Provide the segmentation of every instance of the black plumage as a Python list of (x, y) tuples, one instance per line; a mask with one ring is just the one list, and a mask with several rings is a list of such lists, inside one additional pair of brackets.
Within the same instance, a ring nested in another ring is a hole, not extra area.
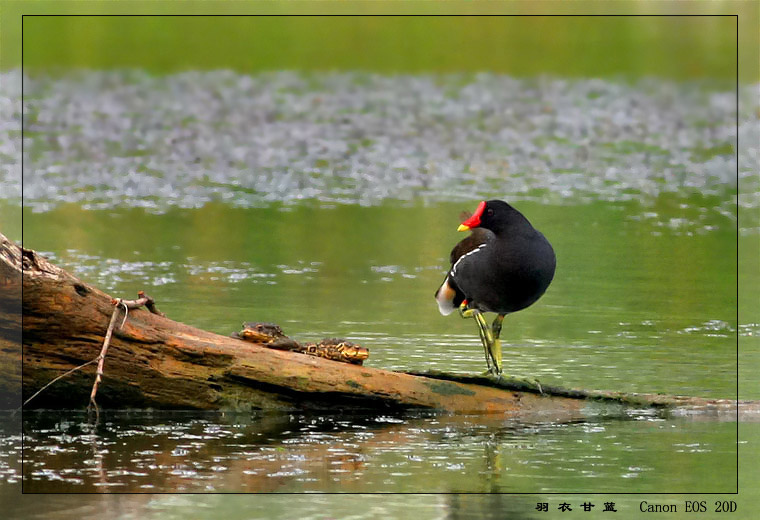
[[(499, 317), (494, 323), (491, 339), (498, 339), (503, 316), (530, 306), (544, 294), (553, 278), (556, 266), (555, 253), (549, 241), (517, 210), (505, 202), (497, 200), (480, 203), (476, 212), (460, 226), (460, 230), (472, 230), (471, 234), (456, 245), (450, 255), (451, 267), (436, 294), (441, 313), (447, 315), (455, 310), (498, 313)], [(489, 332), (480, 327), (484, 344), (489, 341)], [(486, 351), (490, 352), (492, 345), (486, 345)], [(498, 360), (497, 371), (501, 372)]]

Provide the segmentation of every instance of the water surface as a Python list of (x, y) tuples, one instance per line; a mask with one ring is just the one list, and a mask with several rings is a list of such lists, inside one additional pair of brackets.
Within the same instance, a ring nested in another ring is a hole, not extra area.
[[(11, 223), (23, 195), (23, 236), (26, 245), (115, 297), (129, 298), (144, 289), (172, 319), (225, 335), (239, 329), (243, 321), (273, 321), (299, 341), (341, 336), (370, 348), (369, 366), (398, 370), (439, 370), (470, 375), (486, 367), (473, 322), (439, 314), (432, 295), (444, 276), (462, 210), (472, 211), (481, 198), (503, 198), (516, 205), (553, 243), (558, 259), (556, 279), (539, 303), (506, 319), (503, 333), (505, 370), (549, 384), (594, 389), (730, 398), (760, 396), (757, 378), (736, 364), (757, 362), (757, 320), (736, 310), (756, 304), (756, 295), (737, 289), (737, 269), (754, 265), (759, 238), (757, 149), (735, 149), (759, 135), (756, 117), (736, 121), (734, 91), (703, 82), (518, 79), (500, 75), (408, 75), (197, 72), (155, 76), (136, 69), (34, 77), (27, 81), (24, 182), (18, 182), (13, 154), (21, 148), (12, 128), (0, 127), (0, 161), (10, 173), (0, 176), (2, 231), (18, 239), (22, 230)], [(528, 418), (418, 414), (321, 415), (242, 413), (111, 412), (93, 429), (80, 411), (87, 403), (72, 403), (72, 411), (31, 411), (2, 437), (4, 492), (22, 481), (26, 492), (436, 492), (570, 493), (575, 492), (732, 492), (737, 485), (737, 450), (757, 447), (757, 426), (723, 419), (604, 409), (573, 417)], [(212, 498), (134, 496), (116, 515), (161, 515), (172, 509), (207, 516), (233, 508)], [(479, 509), (463, 495), (441, 495), (411, 506), (395, 500), (343, 502), (347, 513), (392, 515), (412, 506), (425, 514)], [(0, 111), (18, 119), (17, 72), (9, 72)], [(320, 497), (296, 505), (303, 517), (319, 517)], [(240, 509), (270, 515), (283, 506), (272, 501)], [(756, 103), (756, 87), (741, 87), (741, 102)], [(98, 515), (96, 502), (77, 505), (81, 517)], [(756, 465), (738, 467), (743, 480), (755, 481)], [(744, 445), (736, 443), (738, 426), (749, 428)], [(490, 503), (487, 508), (529, 507)], [(736, 353), (738, 340), (751, 347)], [(745, 283), (758, 285), (754, 271)], [(20, 467), (22, 429), (24, 466)]]
[(664, 419), (654, 414), (611, 409), (591, 420), (560, 423), (549, 417), (528, 422), (496, 416), (439, 415), (376, 416), (275, 414), (118, 413), (105, 415), (97, 428), (88, 427), (86, 414), (29, 413), (25, 416), (23, 483), (25, 492), (142, 492), (174, 490), (180, 492), (294, 492), (388, 493), (409, 492), (457, 493), (462, 492), (538, 493), (550, 492), (618, 493), (634, 490), (641, 492), (732, 492), (736, 487), (736, 465), (735, 424), (679, 418)]

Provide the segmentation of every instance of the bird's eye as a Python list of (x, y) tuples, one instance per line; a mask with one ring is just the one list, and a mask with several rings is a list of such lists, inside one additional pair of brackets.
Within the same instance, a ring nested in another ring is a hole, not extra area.
[(490, 209), (490, 207), (487, 211), (487, 215), (490, 217), (491, 217), (495, 214), (494, 213), (493, 209)]

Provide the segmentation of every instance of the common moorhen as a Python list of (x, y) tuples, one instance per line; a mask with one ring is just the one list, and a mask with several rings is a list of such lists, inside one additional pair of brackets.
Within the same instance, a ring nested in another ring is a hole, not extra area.
[[(499, 336), (505, 315), (528, 307), (543, 295), (553, 278), (556, 264), (555, 253), (549, 241), (517, 210), (502, 200), (481, 201), (474, 214), (459, 226), (458, 231), (472, 230), (471, 234), (455, 246), (450, 256), (452, 266), (435, 295), (441, 314), (447, 315), (458, 308), (462, 317), (474, 317), (478, 325), (480, 336), (484, 346), (489, 373), (502, 374), (502, 356)], [(496, 316), (490, 329), (483, 316), (483, 312), (496, 312)]]

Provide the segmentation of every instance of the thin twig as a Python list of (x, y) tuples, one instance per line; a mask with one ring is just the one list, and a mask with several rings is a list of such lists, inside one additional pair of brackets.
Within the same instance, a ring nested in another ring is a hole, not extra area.
[(125, 315), (123, 319), (121, 325), (120, 323), (119, 329), (123, 328), (127, 318), (129, 310), (128, 306), (122, 302), (120, 302), (123, 306), (125, 310)]
[(157, 307), (155, 306), (155, 302), (153, 298), (148, 295), (143, 291), (139, 291), (138, 296), (147, 300), (145, 304), (146, 308), (152, 313), (163, 317), (167, 316), (163, 312), (159, 311)]
[(129, 309), (136, 309), (145, 305), (148, 303), (148, 299), (144, 297), (139, 298), (134, 300), (120, 299), (112, 299), (111, 302), (112, 305), (121, 305)]
[(45, 385), (39, 390), (25, 401), (22, 405), (22, 407), (26, 406), (27, 404), (43, 391), (50, 386), (59, 380), (84, 367), (93, 363), (100, 358), (96, 357), (89, 361), (69, 370), (63, 374), (58, 376)]
[(99, 417), (99, 409), (95, 400), (96, 393), (104, 372), (104, 363), (105, 357), (110, 341), (118, 312), (120, 306), (124, 308), (125, 314), (119, 329), (123, 328), (125, 323), (130, 309), (136, 309), (145, 305), (150, 312), (162, 316), (166, 315), (159, 311), (155, 305), (155, 301), (143, 291), (139, 291), (137, 300), (112, 299), (111, 304), (115, 306), (113, 311), (100, 353), (97, 357), (76, 367), (53, 379), (25, 401), (17, 411), (21, 409), (52, 384), (76, 371), (97, 361), (98, 363), (95, 381), (91, 393), (88, 409), (94, 408), (96, 413), (96, 422)]
[(93, 386), (88, 407), (94, 408), (96, 413), (96, 423), (99, 418), (99, 409), (95, 400), (98, 387), (102, 379), (105, 358), (111, 338), (120, 304), (125, 306), (125, 320), (128, 307), (121, 299), (117, 299), (109, 324), (101, 351), (98, 357), (98, 363), (95, 380)]
[(150, 312), (161, 316), (165, 316), (165, 314), (159, 311), (155, 305), (155, 300), (143, 291), (138, 291), (138, 299), (133, 300), (119, 299), (112, 299), (111, 302), (113, 305), (122, 304), (125, 308), (132, 309), (136, 309), (140, 307), (145, 306)]

